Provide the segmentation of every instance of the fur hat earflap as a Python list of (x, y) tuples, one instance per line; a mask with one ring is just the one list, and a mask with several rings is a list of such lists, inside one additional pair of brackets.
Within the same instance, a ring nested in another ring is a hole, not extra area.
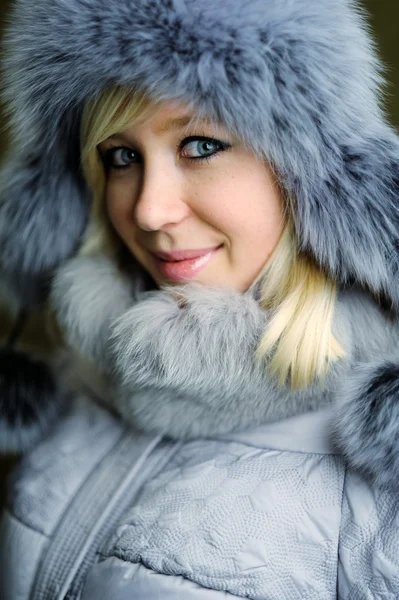
[[(46, 286), (54, 266), (74, 251), (85, 227), (89, 203), (79, 166), (79, 149), (72, 145), (59, 142), (58, 146), (42, 147), (37, 139), (33, 145), (5, 162), (0, 172), (0, 236), (1, 244), (0, 263), (2, 270), (2, 275), (18, 294), (19, 298), (25, 305), (36, 304), (44, 299), (47, 294)], [(63, 133), (61, 137), (72, 135), (70, 130)], [(72, 136), (76, 143), (78, 139), (76, 134)]]
[(334, 407), (334, 439), (351, 466), (373, 480), (379, 485), (387, 485), (399, 490), (399, 353), (390, 359), (382, 359), (372, 364), (360, 364), (348, 376), (342, 389), (337, 395), (337, 403)]
[(224, 124), (271, 164), (292, 202), (294, 220), (300, 246), (339, 281), (360, 283), (377, 293), (382, 292), (399, 306), (397, 245), (399, 228), (399, 144), (397, 135), (387, 123), (381, 109), (381, 70), (365, 20), (355, 0), (224, 0), (218, 3), (207, 0), (95, 0), (15, 0), (5, 37), (4, 98), (10, 113), (12, 152), (0, 175), (0, 262), (9, 269), (29, 273), (53, 269), (76, 249), (86, 223), (89, 206), (79, 167), (79, 122), (84, 102), (111, 85), (139, 88), (155, 98), (180, 100)]
[[(66, 395), (64, 387), (55, 375), (55, 362), (47, 359), (44, 351), (40, 352), (36, 349), (29, 348), (21, 340), (31, 317), (29, 310), (19, 305), (14, 295), (2, 283), (0, 294), (2, 317), (8, 321), (13, 320), (13, 326), (0, 347), (0, 453), (7, 454), (19, 453), (28, 449), (38, 442), (46, 433), (59, 416), (65, 405)], [(7, 304), (13, 308), (6, 313), (4, 309), (7, 289)], [(2, 330), (6, 324), (2, 323)]]
[(23, 352), (18, 352), (8, 347), (0, 349), (0, 454), (19, 453), (26, 450), (35, 444), (43, 437), (59, 415), (62, 408), (61, 393), (49, 366), (44, 361), (35, 359)]

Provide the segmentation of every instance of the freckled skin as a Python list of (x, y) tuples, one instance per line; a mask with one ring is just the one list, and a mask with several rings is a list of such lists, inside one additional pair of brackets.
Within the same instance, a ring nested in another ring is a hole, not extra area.
[[(150, 274), (159, 286), (171, 283), (158, 270), (151, 251), (167, 251), (221, 247), (208, 264), (193, 279), (203, 285), (230, 288), (245, 292), (262, 269), (276, 245), (284, 228), (283, 205), (279, 189), (267, 164), (241, 145), (228, 131), (217, 125), (208, 123), (167, 130), (161, 129), (166, 120), (193, 115), (184, 106), (173, 103), (160, 103), (155, 109), (152, 119), (144, 124), (137, 123), (129, 129), (113, 137), (112, 146), (131, 148), (141, 156), (140, 161), (132, 163), (123, 170), (111, 169), (107, 174), (106, 201), (109, 217), (117, 233), (135, 257)], [(211, 154), (207, 161), (194, 161), (191, 149), (197, 147), (195, 141), (181, 149), (179, 143), (189, 136), (208, 136), (232, 146), (228, 149)], [(107, 140), (100, 145), (101, 153), (109, 148), (111, 142)]]

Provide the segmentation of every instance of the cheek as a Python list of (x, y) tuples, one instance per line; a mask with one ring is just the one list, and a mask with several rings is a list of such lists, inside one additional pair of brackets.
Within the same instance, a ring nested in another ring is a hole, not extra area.
[(217, 190), (210, 187), (203, 188), (202, 218), (221, 231), (230, 240), (232, 252), (240, 252), (245, 249), (251, 252), (251, 256), (266, 260), (278, 242), (284, 226), (283, 202), (279, 191), (268, 172), (262, 168), (254, 171), (249, 168), (224, 178), (218, 182)]

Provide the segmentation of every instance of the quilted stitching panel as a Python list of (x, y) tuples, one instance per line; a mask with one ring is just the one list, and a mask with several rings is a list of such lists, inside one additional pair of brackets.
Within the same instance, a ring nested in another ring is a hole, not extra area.
[(397, 496), (385, 489), (372, 488), (358, 475), (348, 472), (342, 510), (342, 530), (339, 549), (339, 600), (397, 600), (399, 596), (399, 504)]
[(241, 444), (203, 441), (195, 441), (184, 446), (169, 468), (145, 486), (137, 504), (130, 512), (111, 540), (105, 552), (133, 563), (140, 562), (158, 572), (171, 575), (181, 575), (203, 586), (258, 600), (332, 600), (336, 598), (337, 555), (344, 470), (342, 461), (332, 456), (260, 450)]

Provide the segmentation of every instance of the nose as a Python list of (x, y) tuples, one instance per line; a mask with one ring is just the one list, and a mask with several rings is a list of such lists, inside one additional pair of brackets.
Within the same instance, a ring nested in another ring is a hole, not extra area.
[(137, 226), (144, 231), (156, 231), (163, 230), (184, 220), (191, 211), (186, 200), (183, 177), (177, 168), (175, 164), (171, 164), (166, 161), (161, 164), (155, 161), (146, 165), (143, 170), (142, 179), (137, 199), (135, 204), (134, 215)]

